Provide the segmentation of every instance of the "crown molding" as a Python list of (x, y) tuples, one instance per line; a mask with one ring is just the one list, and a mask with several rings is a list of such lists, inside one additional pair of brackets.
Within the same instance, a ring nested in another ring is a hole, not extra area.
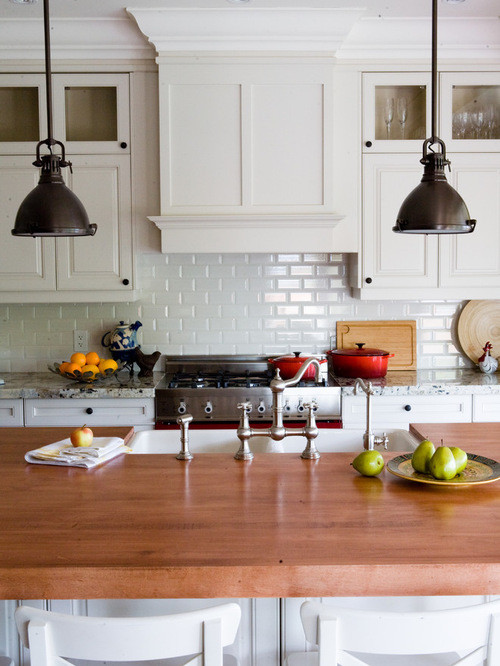
[(291, 52), (314, 51), (336, 52), (343, 42), (355, 23), (363, 14), (363, 9), (314, 8), (300, 9), (286, 7), (276, 8), (231, 7), (223, 8), (131, 8), (126, 10), (137, 22), (140, 29), (160, 54), (182, 51), (188, 52), (197, 51), (286, 51)]
[[(51, 55), (53, 59), (76, 60), (83, 59), (87, 60), (110, 59), (116, 60), (129, 59), (153, 59), (155, 55), (153, 48), (146, 41), (134, 22), (129, 17), (114, 19), (91, 18), (69, 19), (51, 19)], [(0, 59), (5, 61), (18, 60), (39, 60), (44, 58), (44, 40), (43, 23), (41, 19), (1, 19), (0, 24)]]
[[(426, 59), (430, 61), (431, 45), (431, 21), (426, 18), (404, 18), (364, 17), (357, 22), (336, 54), (338, 59), (355, 60), (382, 60), (395, 61), (417, 59)], [(458, 59), (490, 60), (500, 58), (500, 17), (469, 17), (465, 18), (447, 17), (439, 19), (438, 30), (438, 59)]]

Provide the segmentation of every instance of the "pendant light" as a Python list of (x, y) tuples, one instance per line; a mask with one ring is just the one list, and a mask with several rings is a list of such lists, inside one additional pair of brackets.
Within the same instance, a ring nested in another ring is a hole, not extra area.
[[(47, 108), (48, 138), (38, 143), (36, 149), (36, 160), (32, 165), (41, 168), (39, 184), (26, 197), (21, 204), (16, 217), (15, 226), (11, 233), (15, 236), (93, 236), (97, 229), (97, 225), (89, 223), (88, 216), (80, 199), (65, 185), (60, 168), (69, 166), (71, 172), (71, 162), (66, 160), (64, 145), (53, 138), (52, 125), (52, 96), (50, 50), (49, 0), (44, 0), (45, 65)], [(40, 155), (40, 148), (45, 144), (51, 153)], [(61, 151), (61, 156), (52, 153), (53, 146), (58, 146)]]
[(471, 220), (466, 204), (456, 190), (447, 182), (444, 170), (450, 163), (446, 156), (445, 143), (436, 135), (437, 45), (437, 0), (432, 0), (432, 70), (431, 93), (431, 137), (425, 140), (423, 146), (423, 156), (420, 161), (424, 166), (424, 172), (421, 182), (406, 198), (400, 208), (393, 231), (399, 233), (422, 234), (457, 234), (473, 232), (477, 220)]

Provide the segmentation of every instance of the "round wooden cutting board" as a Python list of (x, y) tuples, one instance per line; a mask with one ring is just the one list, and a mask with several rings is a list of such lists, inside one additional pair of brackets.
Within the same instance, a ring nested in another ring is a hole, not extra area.
[(482, 354), (486, 342), (489, 341), (492, 345), (491, 355), (495, 358), (500, 357), (500, 300), (470, 300), (461, 312), (458, 322), (458, 338), (461, 346), (466, 355), (474, 362), (477, 363), (478, 359)]

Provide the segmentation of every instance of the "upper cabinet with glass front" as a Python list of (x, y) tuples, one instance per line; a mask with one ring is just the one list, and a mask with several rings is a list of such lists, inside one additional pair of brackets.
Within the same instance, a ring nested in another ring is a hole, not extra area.
[[(53, 138), (63, 142), (69, 157), (73, 154), (97, 154), (130, 153), (129, 74), (52, 74), (53, 122)], [(45, 90), (45, 76), (41, 74), (1, 74), (0, 81), (0, 154), (32, 154), (37, 142), (48, 137)]]
[(440, 117), (441, 133), (449, 152), (498, 152), (500, 148), (500, 77), (498, 72), (449, 72), (440, 74)]
[(423, 72), (386, 72), (382, 73), (364, 73), (363, 78), (363, 149), (364, 153), (383, 152), (391, 153), (398, 152), (411, 152), (421, 150), (423, 142), (430, 134), (430, 74)]

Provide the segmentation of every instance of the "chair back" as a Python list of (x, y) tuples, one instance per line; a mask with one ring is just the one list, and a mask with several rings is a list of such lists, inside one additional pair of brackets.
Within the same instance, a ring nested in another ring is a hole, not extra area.
[(71, 666), (64, 658), (103, 661), (144, 661), (191, 655), (202, 655), (204, 666), (222, 666), (222, 648), (234, 642), (241, 616), (240, 606), (234, 602), (198, 610), (168, 615), (147, 617), (115, 618), (75, 616), (36, 609), (26, 606), (19, 607), (15, 614), (16, 623), (23, 644), (30, 649), (31, 666)]
[(500, 600), (461, 608), (426, 612), (407, 612), (399, 613), (356, 610), (327, 605), (317, 602), (305, 602), (301, 607), (301, 617), (307, 641), (319, 646), (319, 666), (363, 666), (362, 656), (352, 657), (348, 652), (397, 655), (423, 655), (456, 652), (463, 656), (470, 655), (467, 660), (461, 659), (455, 663), (464, 666), (476, 666), (486, 660), (486, 666), (500, 666)]

